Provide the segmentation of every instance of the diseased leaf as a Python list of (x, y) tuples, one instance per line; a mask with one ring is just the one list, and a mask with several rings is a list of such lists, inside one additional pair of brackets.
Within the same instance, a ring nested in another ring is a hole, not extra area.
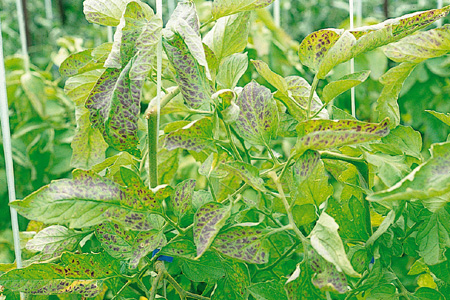
[(176, 186), (175, 190), (170, 203), (174, 213), (180, 220), (192, 206), (192, 198), (193, 194), (196, 184), (196, 180), (191, 179), (187, 179)]
[(130, 268), (132, 269), (136, 268), (142, 258), (154, 250), (163, 246), (166, 241), (164, 234), (157, 230), (134, 232), (126, 230), (117, 224), (109, 222), (104, 222), (106, 223), (99, 224), (96, 229), (96, 236), (108, 254), (117, 259), (123, 260), (127, 261)]
[(239, 226), (235, 226), (219, 234), (214, 241), (212, 246), (218, 251), (233, 258), (254, 264), (263, 264), (268, 262), (269, 258), (269, 251), (267, 241), (264, 237), (266, 232), (262, 229), (257, 227)]
[(317, 252), (323, 258), (334, 265), (339, 272), (343, 272), (352, 277), (358, 277), (360, 276), (353, 268), (346, 255), (343, 243), (338, 233), (338, 225), (333, 218), (324, 212), (320, 216), (320, 217), (311, 233), (311, 245)]
[(243, 51), (247, 45), (248, 41), (248, 36), (250, 28), (250, 13), (248, 12), (241, 13), (219, 19), (214, 26), (203, 39), (203, 41), (214, 53), (219, 62), (225, 58), (235, 53), (238, 53)]
[(161, 250), (158, 254), (185, 258), (194, 259), (196, 256), (196, 248), (193, 242), (189, 239), (183, 238), (179, 238), (181, 239), (173, 239), (166, 244)]
[(263, 8), (271, 4), (275, 0), (214, 0), (212, 8), (212, 17), (216, 20), (222, 17), (234, 14), (241, 12), (254, 10), (256, 9)]
[(222, 89), (234, 89), (236, 86), (239, 80), (248, 68), (248, 60), (247, 53), (243, 54), (237, 53), (225, 58), (219, 67), (219, 70), (216, 78), (217, 82)]
[(427, 59), (442, 56), (450, 51), (450, 25), (443, 25), (445, 26), (423, 32), (419, 32), (413, 35), (407, 36), (398, 42), (388, 45), (384, 50), (387, 57), (396, 62), (406, 62), (419, 63)]
[(431, 110), (424, 110), (426, 111), (434, 116), (446, 124), (450, 126), (450, 115), (448, 112), (447, 114), (433, 111)]
[(156, 51), (156, 47), (161, 35), (162, 21), (158, 16), (154, 14), (151, 8), (146, 4), (142, 2), (131, 1), (127, 4), (126, 9), (121, 19), (114, 36), (114, 41), (111, 52), (108, 57), (105, 63), (105, 67), (110, 68), (122, 68), (126, 66), (133, 57), (134, 61), (129, 72), (129, 76), (131, 80), (145, 80), (148, 74), (155, 64)]
[(75, 168), (89, 169), (93, 166), (101, 162), (105, 159), (105, 152), (109, 145), (103, 140), (103, 137), (99, 130), (91, 127), (91, 123), (89, 119), (89, 111), (83, 107), (77, 107), (76, 111), (77, 123), (77, 129), (72, 141), (71, 146), (73, 150), (71, 161), (71, 165)]
[(310, 269), (306, 264), (302, 263), (298, 264), (295, 270), (285, 283), (285, 290), (287, 294), (287, 298), (290, 300), (298, 300), (321, 299), (326, 299), (325, 293), (324, 293), (314, 287), (311, 280), (312, 275)]
[(77, 105), (84, 105), (91, 91), (94, 87), (103, 73), (104, 73), (104, 69), (95, 69), (97, 70), (88, 71), (82, 74), (71, 77), (66, 81), (64, 91), (66, 95), (70, 97), (73, 102)]
[(264, 181), (259, 177), (259, 173), (257, 168), (249, 164), (242, 162), (235, 161), (233, 162), (221, 164), (221, 167), (225, 169), (225, 170), (238, 176), (248, 184), (257, 190), (261, 191), (265, 191)]
[(70, 77), (88, 72), (93, 70), (102, 69), (106, 59), (110, 52), (112, 47), (112, 43), (105, 43), (93, 49), (89, 49), (79, 52), (72, 54), (63, 61), (60, 66), (59, 70), (62, 76)]
[(386, 136), (389, 132), (389, 120), (387, 119), (378, 124), (349, 120), (311, 120), (300, 123), (297, 127), (297, 132), (299, 137), (293, 151), (298, 155), (304, 153), (307, 149), (316, 150), (321, 150), (340, 147), (345, 145), (349, 145), (366, 142)]
[(411, 200), (417, 199), (420, 200), (441, 196), (450, 192), (450, 142), (431, 145), (431, 158), (416, 168), (407, 176), (390, 188), (386, 190), (377, 192), (367, 197), (368, 200), (373, 201), (386, 203), (386, 204), (392, 201)]
[(120, 266), (118, 262), (106, 254), (102, 253), (98, 254), (80, 254), (64, 253), (61, 258), (61, 265), (51, 263), (33, 264), (23, 269), (16, 269), (4, 274), (0, 278), (0, 285), (7, 286), (10, 290), (39, 295), (43, 295), (73, 293), (80, 294), (86, 297), (94, 297), (103, 291), (103, 285), (106, 281), (111, 280), (120, 276)]
[(261, 145), (268, 145), (271, 139), (276, 137), (276, 135), (278, 124), (278, 112), (276, 103), (269, 89), (253, 81), (245, 86), (238, 98), (236, 103), (240, 109), (240, 114), (234, 125), (234, 127), (239, 135), (246, 141), (252, 144)]
[(194, 227), (193, 229), (194, 241), (197, 247), (197, 257), (200, 257), (209, 247), (220, 230), (224, 225), (231, 213), (230, 208), (219, 203), (213, 202), (209, 202), (202, 206), (196, 213), (194, 217)]
[(212, 122), (210, 118), (203, 118), (192, 122), (183, 127), (168, 134), (165, 139), (165, 148), (168, 150), (172, 150), (180, 148), (193, 151), (199, 152), (205, 149), (214, 149), (214, 144), (212, 130), (213, 132), (213, 126)]
[(248, 289), (251, 294), (255, 299), (260, 300), (288, 300), (287, 296), (282, 284), (274, 279), (270, 281), (262, 282), (255, 283), (249, 286)]
[(327, 104), (339, 95), (348, 90), (358, 85), (363, 82), (369, 77), (370, 71), (361, 71), (361, 72), (350, 74), (343, 77), (326, 85), (323, 90), (322, 100), (324, 104)]
[(89, 22), (107, 26), (117, 26), (129, 0), (87, 0), (83, 2), (83, 11), (86, 17)]
[(408, 76), (409, 76), (416, 66), (416, 64), (405, 62), (391, 69), (380, 78), (380, 81), (384, 86), (380, 96), (377, 101), (377, 105), (378, 119), (380, 121), (387, 117), (391, 120), (391, 128), (397, 127), (400, 123), (400, 114), (399, 107), (397, 101), (398, 98), (404, 83)]
[(141, 89), (143, 81), (132, 80), (130, 76), (130, 71), (134, 62), (132, 59), (123, 70), (117, 69), (107, 69), (100, 78), (91, 92), (86, 102), (85, 106), (90, 112), (90, 119), (94, 128), (99, 128), (102, 133), (105, 140), (109, 145), (120, 151), (126, 151), (134, 155), (139, 155), (139, 150), (136, 148), (139, 142), (137, 134), (138, 130), (137, 122), (139, 118)]
[(158, 152), (158, 182), (165, 184), (170, 184), (174, 178), (178, 169), (179, 163), (179, 150), (169, 151), (166, 149), (159, 149)]
[(214, 293), (211, 298), (211, 300), (229, 300), (227, 299), (246, 300), (248, 297), (248, 291), (247, 289), (250, 284), (250, 277), (248, 269), (245, 264), (232, 261), (223, 261), (223, 268), (226, 272), (226, 276), (222, 279), (217, 282), (217, 287)]

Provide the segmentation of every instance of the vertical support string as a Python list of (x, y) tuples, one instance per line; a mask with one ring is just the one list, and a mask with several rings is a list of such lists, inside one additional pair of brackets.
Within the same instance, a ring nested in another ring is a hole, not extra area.
[[(0, 22), (0, 114), (2, 133), (4, 150), (7, 182), (9, 202), (16, 200), (15, 190), (14, 175), (12, 152), (8, 108), (7, 92), (6, 87), (6, 80), (3, 50), (3, 44), (1, 28), (1, 20)], [(14, 208), (10, 207), (11, 220), (12, 226), (16, 264), (18, 269), (22, 268), (22, 263), (20, 245), (19, 229), (17, 212)], [(23, 298), (22, 293), (20, 298)]]
[(356, 7), (356, 27), (361, 27), (362, 25), (362, 0), (357, 0)]
[(113, 27), (109, 26), (107, 28), (107, 32), (108, 42), (113, 42)]
[(281, 0), (275, 0), (273, 8), (274, 22), (277, 27), (280, 27), (281, 17), (281, 12), (280, 5)]
[[(350, 26), (350, 30), (354, 29), (354, 11), (353, 0), (349, 0), (349, 6)], [(356, 117), (356, 104), (355, 93), (355, 89), (354, 86), (351, 90), (351, 108), (352, 116), (355, 117)], [(354, 73), (355, 71), (355, 66), (354, 59), (351, 59), (350, 64), (350, 73)]]
[[(437, 8), (440, 9), (443, 7), (443, 0), (438, 0), (437, 3)], [(440, 27), (442, 26), (443, 22), (442, 18), (437, 21), (437, 26)]]
[[(161, 105), (162, 83), (162, 36), (160, 36), (157, 47), (157, 110), (156, 133), (156, 151), (158, 151), (159, 130), (160, 126), (160, 117)], [(162, 11), (163, 13), (162, 0), (156, 0), (156, 13), (163, 21)], [(155, 157), (157, 158), (157, 153), (155, 153)], [(156, 170), (155, 173), (158, 174), (158, 170)], [(158, 164), (156, 162), (156, 169)]]
[(30, 61), (27, 46), (27, 41), (25, 25), (24, 10), (21, 0), (16, 0), (16, 6), (18, 17), (19, 29), (21, 42), (23, 59), (24, 59), (25, 71), (28, 72), (30, 67)]
[(52, 2), (52, 1), (53, 0), (45, 0), (45, 8), (46, 18), (50, 23), (53, 19)]

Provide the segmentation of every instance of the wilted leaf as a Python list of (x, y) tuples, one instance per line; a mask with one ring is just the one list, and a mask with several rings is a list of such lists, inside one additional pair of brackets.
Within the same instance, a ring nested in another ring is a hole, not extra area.
[(87, 0), (82, 3), (84, 7), (83, 11), (86, 17), (89, 22), (107, 26), (116, 26), (118, 25), (126, 6), (129, 1), (127, 0)]
[(269, 251), (267, 242), (265, 238), (266, 232), (260, 228), (244, 226), (235, 226), (219, 234), (214, 241), (213, 246), (217, 251), (236, 259), (255, 264), (263, 264), (268, 262), (269, 258)]
[(358, 85), (363, 82), (369, 77), (370, 71), (361, 71), (361, 72), (350, 74), (343, 77), (326, 85), (323, 90), (322, 101), (327, 104), (339, 95), (348, 90)]
[(169, 150), (173, 150), (179, 148), (200, 152), (204, 149), (214, 149), (214, 144), (212, 130), (213, 132), (213, 126), (212, 122), (210, 118), (203, 118), (192, 122), (183, 127), (168, 134), (165, 139), (165, 148)]
[(219, 203), (213, 202), (209, 202), (204, 205), (199, 209), (195, 215), (194, 220), (194, 227), (193, 231), (194, 237), (194, 241), (197, 247), (197, 257), (200, 257), (209, 247), (220, 230), (224, 225), (231, 213), (230, 208)]
[(263, 8), (271, 4), (275, 0), (214, 0), (212, 8), (212, 17), (216, 20), (222, 17), (241, 12), (246, 11), (254, 10), (256, 9)]

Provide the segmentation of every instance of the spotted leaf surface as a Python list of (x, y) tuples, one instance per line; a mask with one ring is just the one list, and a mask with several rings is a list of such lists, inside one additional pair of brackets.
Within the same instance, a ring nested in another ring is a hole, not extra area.
[(250, 284), (250, 277), (247, 265), (242, 263), (231, 261), (223, 261), (223, 268), (225, 271), (225, 276), (217, 282), (217, 288), (211, 299), (212, 300), (227, 300), (229, 299), (244, 300), (248, 299), (248, 295), (249, 293), (247, 289)]
[(429, 110), (425, 110), (446, 124), (450, 126), (450, 115), (448, 112), (447, 114), (433, 111)]
[(245, 226), (236, 226), (219, 234), (214, 241), (213, 246), (215, 249), (221, 253), (236, 259), (255, 264), (263, 264), (268, 262), (269, 258), (269, 251), (267, 243), (264, 237), (266, 232), (260, 228)]
[(371, 141), (386, 136), (389, 132), (389, 120), (387, 119), (378, 124), (349, 120), (312, 120), (301, 123), (297, 126), (297, 130), (299, 138), (293, 151), (296, 151), (297, 154), (301, 154), (308, 149), (316, 150), (320, 150), (339, 147), (343, 146)]
[(88, 71), (79, 75), (72, 76), (66, 81), (64, 89), (65, 94), (77, 105), (84, 105), (91, 91), (94, 87), (104, 72), (104, 69), (95, 69), (97, 70)]
[(388, 45), (384, 50), (385, 54), (392, 60), (398, 62), (408, 62), (419, 63), (427, 59), (442, 56), (450, 51), (450, 25), (446, 25), (442, 27), (418, 33), (404, 38), (398, 42)]
[(210, 98), (213, 92), (212, 88), (208, 80), (206, 70), (197, 60), (190, 50), (180, 34), (171, 32), (163, 36), (163, 45), (169, 60), (176, 72), (176, 80), (185, 101), (191, 108), (198, 108), (203, 105), (210, 102)]
[(298, 264), (295, 270), (286, 282), (285, 287), (284, 286), (288, 300), (298, 300), (321, 299), (325, 299), (326, 297), (325, 293), (315, 288), (311, 280), (312, 274), (311, 269), (304, 263), (300, 263), (302, 264)]
[(197, 257), (200, 257), (210, 246), (216, 236), (227, 220), (231, 213), (230, 208), (216, 202), (209, 202), (199, 208), (194, 217), (194, 226), (193, 231), (194, 239), (197, 249)]
[(0, 278), (0, 285), (7, 286), (10, 290), (23, 292), (35, 295), (66, 294), (80, 294), (86, 297), (94, 297), (103, 291), (105, 281), (117, 278), (120, 274), (120, 267), (119, 263), (106, 254), (102, 253), (98, 254), (80, 254), (64, 253), (61, 258), (61, 265), (51, 263), (35, 264), (29, 266), (23, 269), (16, 269), (4, 274)]
[(172, 150), (180, 148), (194, 151), (199, 152), (205, 149), (214, 149), (214, 144), (212, 130), (213, 132), (213, 126), (212, 122), (210, 118), (204, 118), (192, 122), (183, 127), (168, 134), (165, 139), (165, 149)]
[(181, 238), (179, 239), (174, 239), (167, 243), (161, 250), (158, 254), (185, 258), (194, 259), (196, 256), (197, 251), (195, 246), (193, 242), (189, 239), (185, 239)]
[(161, 35), (162, 23), (161, 19), (153, 13), (152, 9), (145, 3), (133, 1), (129, 2), (118, 26), (114, 37), (114, 41), (111, 52), (105, 63), (105, 67), (112, 68), (121, 68), (127, 65), (130, 60), (134, 57), (134, 61), (129, 74), (131, 80), (144, 80), (156, 63), (156, 47)]
[(234, 127), (239, 135), (246, 141), (252, 144), (261, 145), (265, 145), (269, 143), (272, 138), (276, 137), (276, 135), (278, 124), (278, 112), (276, 103), (269, 89), (253, 81), (245, 86), (238, 98), (236, 102), (240, 109), (240, 114), (234, 125)]
[(413, 199), (419, 199), (423, 200), (444, 195), (450, 192), (450, 142), (431, 145), (431, 158), (413, 170), (411, 173), (389, 189), (375, 193), (366, 198), (371, 201), (386, 202)]
[(175, 189), (173, 195), (171, 199), (171, 205), (174, 213), (180, 220), (192, 206), (192, 198), (196, 184), (196, 180), (188, 179), (178, 184)]
[(327, 261), (333, 264), (339, 272), (343, 272), (348, 275), (354, 277), (358, 277), (360, 276), (353, 268), (347, 257), (342, 240), (339, 235), (338, 230), (339, 226), (331, 216), (323, 212), (320, 216), (310, 235), (311, 241), (311, 245), (317, 253)]
[(26, 243), (26, 249), (30, 251), (36, 252), (40, 252), (38, 255), (40, 260), (47, 260), (56, 257), (60, 255), (65, 251), (73, 251), (80, 241), (86, 234), (81, 232), (74, 231), (63, 226), (54, 225), (45, 228), (37, 233), (33, 238)]
[(105, 61), (112, 48), (112, 43), (105, 43), (93, 49), (89, 49), (79, 52), (72, 54), (68, 57), (62, 62), (59, 70), (62, 76), (70, 77), (73, 76), (97, 69), (102, 69)]
[(105, 140), (109, 145), (120, 151), (126, 151), (134, 155), (139, 155), (139, 151), (136, 147), (139, 141), (137, 134), (138, 130), (138, 122), (140, 111), (140, 98), (143, 81), (132, 80), (130, 74), (133, 64), (132, 59), (123, 70), (117, 69), (107, 69), (102, 75), (91, 92), (85, 105), (90, 112), (90, 119), (94, 128), (99, 128), (102, 133)]
[(138, 199), (131, 193), (106, 178), (102, 178), (91, 172), (76, 170), (73, 173), (73, 179), (66, 179), (55, 181), (19, 201), (14, 201), (11, 205), (21, 214), (29, 219), (51, 224), (67, 225), (71, 228), (84, 228), (99, 224), (106, 221), (110, 218), (133, 230), (149, 230), (161, 225), (156, 221), (160, 221), (152, 210), (155, 206), (155, 202), (162, 201), (167, 195), (168, 191), (161, 187), (157, 192), (143, 193), (142, 198)]
[(222, 17), (241, 12), (246, 11), (254, 10), (256, 9), (263, 8), (271, 4), (275, 0), (215, 0), (213, 3), (212, 12), (213, 18), (217, 20)]
[(160, 248), (165, 244), (165, 236), (161, 232), (156, 230), (136, 232), (128, 231), (117, 224), (109, 222), (106, 222), (98, 225), (96, 229), (96, 236), (108, 254), (115, 258), (127, 261), (130, 268), (136, 268), (140, 260), (155, 249)]
[(346, 91), (360, 84), (365, 81), (368, 77), (371, 71), (361, 71), (363, 72), (354, 73), (343, 77), (335, 81), (331, 82), (324, 87), (323, 92), (322, 99), (325, 104), (327, 104), (335, 98)]
[(236, 162), (225, 163), (220, 166), (227, 171), (236, 175), (246, 182), (248, 184), (257, 190), (261, 191), (265, 191), (264, 181), (259, 177), (259, 173), (257, 168), (249, 164), (242, 162), (234, 161)]
[(107, 26), (117, 26), (129, 0), (87, 0), (83, 2), (83, 11), (86, 17), (89, 22)]
[(323, 291), (330, 291), (337, 292), (342, 294), (348, 291), (348, 285), (346, 277), (344, 273), (338, 271), (335, 266), (331, 263), (322, 258), (317, 252), (312, 249), (311, 248), (309, 256), (309, 261), (310, 267), (315, 274), (313, 277), (312, 282), (316, 287)]
[(101, 162), (105, 159), (105, 152), (109, 145), (105, 142), (101, 133), (98, 129), (91, 127), (91, 123), (89, 119), (89, 111), (85, 108), (81, 106), (76, 108), (77, 129), (71, 144), (72, 150), (71, 166), (77, 168), (87, 169)]

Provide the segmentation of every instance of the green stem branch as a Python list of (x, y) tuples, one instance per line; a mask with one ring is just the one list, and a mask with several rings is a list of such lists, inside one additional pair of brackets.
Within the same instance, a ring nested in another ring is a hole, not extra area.
[(316, 91), (318, 83), (319, 83), (319, 80), (316, 75), (313, 80), (313, 82), (311, 86), (310, 93), (308, 101), (307, 114), (307, 118), (308, 120), (311, 119), (311, 113), (312, 103), (315, 91)]

